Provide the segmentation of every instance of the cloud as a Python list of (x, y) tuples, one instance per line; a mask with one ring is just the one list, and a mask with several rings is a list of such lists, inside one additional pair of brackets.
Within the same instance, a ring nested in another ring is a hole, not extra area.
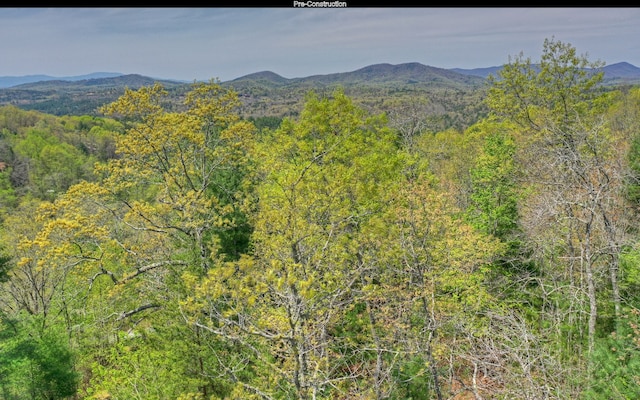
[(369, 8), (323, 9), (267, 8), (0, 8), (0, 35), (5, 38), (0, 45), (0, 52), (3, 56), (0, 75), (45, 74), (63, 76), (101, 71), (136, 73), (156, 77), (191, 80), (218, 77), (225, 81), (252, 72), (270, 70), (288, 77), (349, 71), (374, 63), (417, 62), (443, 68), (471, 68), (498, 65), (507, 61), (509, 56), (522, 52), (535, 59), (540, 55), (544, 39), (552, 37), (575, 46), (578, 51), (609, 63), (623, 61), (640, 65), (640, 52), (636, 38), (640, 36), (640, 8)]

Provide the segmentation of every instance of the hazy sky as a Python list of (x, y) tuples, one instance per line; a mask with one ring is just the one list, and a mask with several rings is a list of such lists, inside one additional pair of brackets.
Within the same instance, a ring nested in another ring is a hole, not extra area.
[(640, 67), (640, 8), (361, 8), (321, 9), (283, 7), (272, 8), (0, 8), (0, 76), (16, 76), (42, 74), (60, 77), (102, 72), (135, 73), (157, 78), (193, 81), (216, 78), (226, 81), (254, 72), (269, 70), (288, 78), (352, 71), (371, 64), (416, 62), (440, 68), (477, 68), (501, 65), (520, 52), (536, 61), (540, 58), (544, 38), (552, 38), (570, 44), (593, 61), (600, 60), (610, 64), (625, 61)]

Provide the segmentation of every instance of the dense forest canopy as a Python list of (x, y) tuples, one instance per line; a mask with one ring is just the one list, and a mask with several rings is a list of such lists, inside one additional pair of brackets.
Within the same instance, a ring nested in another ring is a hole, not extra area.
[(243, 118), (238, 93), (215, 82), (194, 84), (178, 106), (167, 100), (168, 91), (160, 84), (132, 90), (100, 109), (101, 116), (54, 116), (5, 105), (0, 114), (0, 399), (585, 399), (639, 398), (640, 394), (640, 225), (640, 87), (601, 87), (597, 66), (566, 43), (546, 39), (540, 61), (518, 56), (491, 78), (478, 107), (489, 110), (464, 129), (436, 129), (428, 98), (401, 99), (390, 112), (380, 113), (358, 104), (341, 88), (329, 93), (308, 92), (300, 115), (282, 119), (270, 116)]

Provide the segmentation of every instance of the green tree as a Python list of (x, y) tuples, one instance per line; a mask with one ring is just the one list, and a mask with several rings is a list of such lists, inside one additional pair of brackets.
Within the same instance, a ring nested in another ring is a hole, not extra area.
[(517, 178), (515, 160), (516, 145), (510, 129), (488, 121), (483, 121), (470, 128), (468, 134), (479, 136), (483, 143), (481, 150), (470, 172), (472, 190), (469, 197), (470, 203), (467, 209), (468, 220), (479, 230), (507, 242), (512, 239), (517, 230), (519, 221), (518, 208)]
[(23, 316), (18, 320), (12, 320), (5, 317), (1, 320), (0, 331), (0, 392), (3, 398), (12, 399), (36, 399), (49, 400), (69, 398), (75, 394), (79, 381), (79, 374), (74, 370), (75, 358), (70, 348), (65, 335), (53, 330), (41, 332), (38, 327), (42, 324), (36, 323), (28, 326), (37, 319)]
[[(375, 385), (361, 386), (361, 380), (370, 378), (371, 359), (375, 364), (375, 352), (352, 348), (340, 327), (358, 302), (358, 288), (371, 267), (362, 256), (368, 235), (376, 235), (375, 217), (385, 209), (384, 192), (395, 188), (394, 179), (401, 165), (393, 135), (381, 117), (369, 117), (341, 91), (336, 91), (331, 98), (321, 98), (311, 94), (298, 121), (285, 120), (277, 130), (263, 135), (255, 150), (258, 205), (253, 217), (252, 256), (211, 270), (208, 279), (196, 286), (197, 296), (189, 306), (193, 311), (203, 309), (196, 323), (210, 332), (240, 343), (247, 357), (244, 363), (226, 367), (227, 373), (247, 391), (266, 398), (327, 398), (375, 392)], [(358, 364), (363, 370), (354, 370)]]
[(635, 399), (640, 395), (640, 312), (637, 308), (626, 308), (622, 320), (617, 329), (607, 337), (598, 339), (592, 356), (594, 367), (593, 379), (583, 393), (583, 399), (598, 398)]
[[(382, 309), (379, 314), (385, 315), (385, 331), (404, 345), (400, 348), (405, 357), (398, 365), (400, 371), (423, 359), (423, 368), (413, 373), (427, 390), (420, 398), (447, 398), (455, 392), (450, 382), (467, 380), (469, 368), (473, 370), (471, 341), (466, 343), (463, 338), (480, 336), (485, 322), (477, 316), (487, 312), (494, 301), (484, 283), (488, 265), (503, 251), (502, 246), (495, 238), (476, 230), (461, 219), (462, 212), (456, 205), (455, 197), (445, 189), (449, 185), (441, 184), (427, 173), (404, 183), (397, 196), (398, 200), (386, 218), (387, 225), (392, 227), (388, 233), (390, 241), (383, 246), (378, 256), (388, 265), (378, 284), (370, 286)], [(403, 398), (415, 390), (413, 383), (398, 381), (397, 398)], [(480, 397), (481, 389), (474, 387), (468, 389)], [(451, 338), (460, 338), (454, 345)], [(477, 364), (481, 365), (483, 361), (478, 359)]]
[[(86, 353), (82, 358), (84, 374), (95, 377), (82, 393), (96, 394), (96, 388), (107, 387), (120, 397), (134, 398), (136, 388), (152, 397), (162, 390), (166, 398), (176, 398), (182, 393), (199, 392), (206, 397), (215, 392), (215, 376), (204, 374), (202, 368), (210, 342), (200, 336), (200, 328), (185, 324), (179, 304), (188, 296), (181, 276), (186, 272), (203, 278), (218, 258), (235, 258), (246, 249), (249, 229), (242, 217), (244, 204), (241, 192), (249, 189), (241, 186), (244, 160), (254, 128), (232, 113), (238, 103), (236, 95), (213, 82), (207, 84), (196, 84), (187, 96), (181, 112), (170, 112), (163, 108), (165, 92), (160, 85), (126, 93), (118, 100), (102, 110), (123, 121), (127, 133), (116, 138), (117, 157), (96, 166), (97, 181), (76, 183), (52, 203), (45, 203), (33, 214), (39, 223), (30, 231), (15, 237), (20, 253), (17, 271), (26, 271), (38, 278), (35, 293), (42, 293), (35, 305), (46, 304), (49, 310), (72, 310), (53, 314), (66, 316), (70, 335)], [(118, 383), (118, 371), (129, 371), (129, 384)], [(27, 306), (33, 302), (27, 294), (35, 292), (30, 288), (15, 291), (23, 294)], [(167, 378), (161, 389), (157, 387), (159, 380)], [(172, 354), (162, 357), (162, 350), (171, 350)], [(128, 344), (118, 345), (125, 337)], [(20, 281), (10, 280), (9, 286)]]
[(0, 217), (2, 217), (13, 210), (17, 206), (18, 202), (18, 197), (15, 189), (11, 183), (11, 173), (12, 169), (10, 167), (6, 170), (0, 171)]
[(637, 211), (640, 200), (640, 99), (640, 88), (632, 88), (627, 91), (617, 93), (616, 101), (611, 109), (611, 128), (630, 138), (629, 148), (626, 150), (629, 166), (629, 175), (627, 178), (627, 196)]
[[(611, 96), (598, 89), (603, 74), (597, 72), (602, 63), (590, 63), (585, 56), (578, 55), (574, 46), (551, 39), (544, 42), (543, 54), (539, 63), (535, 64), (521, 55), (504, 67), (497, 76), (491, 78), (488, 102), (493, 114), (518, 125), (519, 165), (525, 177), (530, 195), (523, 205), (522, 225), (529, 241), (535, 244), (537, 261), (545, 268), (544, 293), (563, 293), (562, 298), (547, 298), (549, 308), (556, 314), (553, 318), (563, 319), (561, 309), (588, 309), (586, 321), (561, 321), (566, 326), (586, 326), (587, 353), (593, 350), (597, 332), (597, 326), (603, 305), (603, 294), (610, 293), (609, 303), (614, 309), (615, 318), (620, 317), (619, 253), (626, 240), (626, 221), (621, 211), (625, 209), (621, 196), (623, 185), (624, 167), (616, 156), (622, 138), (606, 124), (607, 110), (611, 103)], [(608, 290), (600, 277), (608, 274)], [(572, 348), (570, 352), (573, 358), (576, 349)]]

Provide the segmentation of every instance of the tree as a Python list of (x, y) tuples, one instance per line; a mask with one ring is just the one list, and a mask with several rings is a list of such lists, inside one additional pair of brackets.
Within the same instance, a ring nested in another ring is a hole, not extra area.
[(489, 121), (482, 121), (470, 128), (467, 134), (477, 136), (483, 143), (475, 162), (470, 172), (471, 178), (471, 192), (469, 196), (469, 205), (467, 209), (468, 220), (479, 230), (506, 242), (513, 240), (517, 229), (519, 220), (518, 209), (517, 176), (515, 169), (515, 159), (516, 145), (509, 128)]
[(596, 72), (602, 63), (590, 63), (585, 56), (579, 56), (571, 45), (553, 40), (545, 40), (540, 64), (535, 65), (521, 55), (504, 67), (497, 77), (491, 77), (488, 103), (494, 115), (517, 124), (521, 150), (518, 156), (532, 194), (524, 205), (523, 226), (530, 241), (535, 244), (540, 263), (547, 265), (545, 285), (550, 284), (557, 287), (551, 291), (562, 292), (562, 288), (572, 287), (572, 293), (566, 292), (565, 302), (572, 298), (583, 299), (588, 308), (587, 329), (587, 350), (591, 353), (595, 342), (600, 300), (599, 294), (603, 292), (602, 282), (599, 278), (604, 270), (608, 272), (611, 296), (616, 318), (620, 316), (619, 266), (618, 257), (625, 239), (625, 223), (619, 212), (625, 208), (621, 200), (624, 169), (615, 155), (622, 139), (606, 125), (606, 113), (611, 97), (597, 89), (603, 74)]
[(632, 203), (637, 212), (640, 199), (640, 98), (640, 88), (635, 87), (623, 92), (619, 92), (611, 112), (611, 128), (619, 132), (626, 137), (630, 138), (630, 143), (627, 151), (629, 167), (629, 175), (627, 178), (627, 197)]
[(630, 399), (640, 397), (640, 387), (639, 383), (640, 375), (640, 323), (639, 319), (640, 311), (636, 308), (625, 308), (622, 320), (615, 331), (611, 332), (608, 336), (597, 340), (592, 358), (594, 365), (594, 378), (584, 390), (585, 398), (621, 398)]
[[(106, 371), (116, 374), (116, 365), (138, 375), (132, 376), (139, 388), (152, 388), (157, 382), (152, 379), (176, 357), (159, 357), (158, 348), (181, 348), (168, 345), (172, 341), (191, 344), (198, 342), (198, 329), (184, 324), (179, 304), (187, 295), (181, 276), (187, 271), (200, 277), (205, 276), (218, 257), (234, 259), (246, 249), (247, 223), (234, 224), (243, 215), (242, 178), (245, 154), (253, 132), (253, 125), (240, 121), (233, 111), (238, 101), (235, 93), (212, 83), (194, 85), (179, 113), (163, 109), (163, 99), (166, 93), (159, 85), (125, 93), (118, 101), (104, 107), (103, 111), (123, 121), (127, 132), (116, 141), (117, 157), (96, 166), (97, 181), (76, 183), (52, 203), (43, 203), (34, 214), (39, 224), (26, 234), (16, 237), (17, 249), (24, 253), (13, 276), (24, 270), (43, 279), (22, 281), (38, 283), (36, 288), (17, 288), (16, 297), (39, 314), (43, 308), (31, 308), (31, 293), (42, 294), (34, 306), (56, 304), (56, 315), (67, 315), (69, 335), (96, 358), (83, 359), (83, 367), (101, 377), (108, 387), (112, 378)], [(215, 379), (203, 375), (199, 367), (203, 355), (196, 352), (184, 352), (187, 359), (173, 366), (184, 370), (164, 386), (166, 396), (177, 396), (184, 391), (212, 393)], [(122, 353), (118, 359), (106, 357), (113, 349), (105, 344), (119, 341), (128, 337), (134, 351)], [(133, 366), (142, 353), (154, 360), (146, 372)], [(135, 388), (115, 384), (120, 396), (129, 397)], [(105, 363), (106, 369), (90, 365), (94, 362)], [(74, 323), (81, 314), (84, 318), (81, 324)], [(15, 286), (18, 280), (11, 278), (8, 284)], [(167, 332), (166, 336), (151, 334), (158, 331)], [(194, 376), (195, 380), (183, 380), (186, 375)], [(58, 312), (70, 308), (74, 313)], [(70, 300), (79, 301), (71, 307)]]
[[(393, 227), (389, 233), (392, 242), (383, 247), (384, 254), (377, 254), (388, 265), (387, 271), (380, 279), (379, 287), (375, 290), (389, 320), (385, 322), (390, 336), (405, 344), (401, 348), (406, 357), (400, 365), (423, 359), (422, 375), (429, 376), (425, 398), (443, 399), (456, 392), (450, 382), (467, 379), (466, 374), (460, 372), (470, 367), (468, 361), (472, 354), (467, 352), (469, 343), (452, 343), (453, 338), (478, 335), (483, 329), (482, 318), (477, 317), (491, 308), (492, 299), (485, 285), (486, 268), (503, 250), (502, 246), (495, 238), (474, 229), (463, 221), (454, 196), (446, 191), (447, 184), (441, 185), (428, 174), (423, 174), (402, 184), (395, 207), (387, 216), (386, 223)], [(469, 390), (480, 396), (480, 389), (472, 386)], [(402, 390), (409, 390), (410, 385), (397, 383)]]
[(360, 392), (375, 392), (375, 384), (361, 386), (361, 381), (371, 378), (367, 373), (377, 353), (353, 345), (353, 331), (345, 332), (345, 321), (352, 319), (362, 300), (358, 296), (360, 286), (372, 269), (362, 255), (368, 235), (376, 235), (376, 218), (385, 208), (383, 192), (395, 188), (394, 180), (400, 164), (393, 136), (381, 117), (369, 117), (339, 90), (332, 98), (320, 98), (311, 93), (298, 122), (286, 119), (277, 130), (262, 136), (254, 154), (257, 164), (256, 213), (251, 219), (254, 226), (251, 257), (222, 265), (210, 271), (208, 279), (196, 286), (197, 296), (189, 309), (202, 312), (193, 315), (197, 325), (210, 332), (239, 344), (246, 358), (234, 368), (228, 364), (225, 368), (231, 379), (248, 391), (265, 398), (292, 397), (302, 399), (353, 395)]
[(28, 326), (38, 318), (24, 317), (19, 320), (3, 317), (0, 323), (0, 376), (0, 392), (3, 398), (18, 399), (37, 399), (48, 400), (69, 398), (75, 394), (79, 381), (79, 376), (74, 367), (74, 355), (63, 333), (52, 330), (43, 333), (39, 328), (40, 323), (35, 323), (36, 327)]

